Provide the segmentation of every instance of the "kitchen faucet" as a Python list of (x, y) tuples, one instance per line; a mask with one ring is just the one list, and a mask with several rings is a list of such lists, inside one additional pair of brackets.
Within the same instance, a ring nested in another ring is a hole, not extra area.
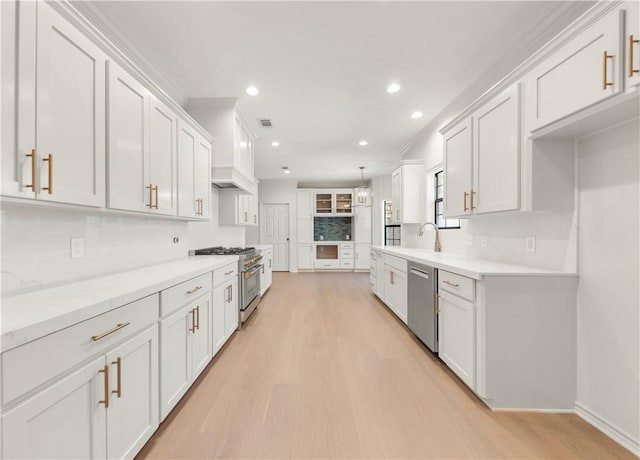
[(427, 225), (432, 225), (435, 231), (435, 240), (434, 251), (437, 252), (441, 252), (441, 246), (439, 238), (439, 229), (437, 225), (431, 222), (427, 222), (423, 224), (422, 225), (418, 231), (418, 237), (423, 236), (424, 232), (423, 233), (423, 228)]

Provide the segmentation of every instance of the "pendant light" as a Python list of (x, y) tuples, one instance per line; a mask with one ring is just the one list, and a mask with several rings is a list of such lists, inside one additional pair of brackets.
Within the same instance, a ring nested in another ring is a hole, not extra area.
[(360, 166), (359, 168), (361, 172), (361, 184), (359, 188), (358, 189), (357, 194), (358, 204), (366, 204), (367, 200), (368, 189), (364, 181), (364, 171), (365, 167), (364, 166)]

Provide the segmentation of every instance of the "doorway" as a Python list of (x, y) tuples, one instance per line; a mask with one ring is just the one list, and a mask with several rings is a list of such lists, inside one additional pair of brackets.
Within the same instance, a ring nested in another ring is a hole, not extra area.
[(274, 271), (289, 271), (289, 255), (290, 251), (289, 244), (290, 239), (289, 234), (289, 204), (264, 204), (262, 208), (262, 220), (260, 228), (260, 238), (261, 244), (271, 244), (273, 248), (273, 259), (272, 266)]

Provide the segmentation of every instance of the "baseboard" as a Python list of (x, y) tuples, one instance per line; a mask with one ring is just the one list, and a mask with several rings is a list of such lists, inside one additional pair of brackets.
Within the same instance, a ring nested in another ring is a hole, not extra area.
[(602, 432), (640, 458), (640, 441), (634, 438), (605, 419), (601, 417), (589, 409), (579, 402), (575, 402), (575, 413), (598, 430)]
[[(572, 409), (562, 409), (546, 408), (542, 409), (534, 408), (494, 408), (487, 404), (488, 406), (493, 412), (530, 412), (535, 413), (558, 414), (573, 414), (576, 412)], [(483, 402), (487, 403), (486, 402), (483, 398)]]

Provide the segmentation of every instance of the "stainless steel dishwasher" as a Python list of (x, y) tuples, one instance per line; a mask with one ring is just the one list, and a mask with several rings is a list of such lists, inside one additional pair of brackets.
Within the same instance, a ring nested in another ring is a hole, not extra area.
[(409, 270), (408, 277), (408, 307), (407, 318), (408, 326), (419, 339), (434, 353), (438, 352), (438, 329), (437, 314), (435, 309), (437, 289), (437, 270), (432, 267), (410, 261), (408, 266)]

